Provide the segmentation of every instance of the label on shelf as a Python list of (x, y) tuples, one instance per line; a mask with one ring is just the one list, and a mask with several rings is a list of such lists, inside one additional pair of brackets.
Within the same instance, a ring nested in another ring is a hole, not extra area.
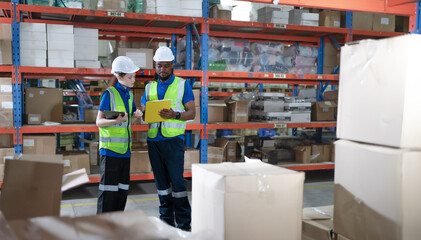
[(109, 13), (108, 11), (108, 16), (113, 17), (125, 17), (125, 13), (123, 12), (116, 12), (110, 11)]
[(273, 78), (286, 78), (286, 74), (273, 74)]
[(323, 76), (319, 75), (318, 76), (317, 78), (319, 79), (323, 79)]
[(288, 26), (285, 24), (274, 24), (275, 29), (276, 28), (280, 28), (284, 29)]
[(274, 128), (287, 128), (287, 124), (274, 124)]
[(23, 142), (23, 146), (26, 147), (34, 147), (34, 139), (24, 139)]

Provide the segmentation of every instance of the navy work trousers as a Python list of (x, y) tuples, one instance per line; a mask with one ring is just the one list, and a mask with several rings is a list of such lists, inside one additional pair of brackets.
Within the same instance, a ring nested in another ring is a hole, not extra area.
[(160, 211), (160, 218), (172, 226), (175, 226), (174, 219), (177, 224), (177, 227), (183, 229), (190, 229), (191, 217), (191, 208), (188, 199), (186, 186), (183, 175), (184, 169), (184, 154), (185, 148), (183, 140), (178, 138), (162, 141), (148, 141), (148, 148), (149, 156), (154, 176), (160, 202), (159, 213)]

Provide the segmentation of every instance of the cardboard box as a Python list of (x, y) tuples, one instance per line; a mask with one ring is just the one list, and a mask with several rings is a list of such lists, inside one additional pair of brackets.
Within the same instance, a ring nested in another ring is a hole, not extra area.
[(295, 148), (294, 146), (295, 156), (296, 162), (301, 163), (311, 163), (311, 146), (296, 146)]
[(44, 67), (48, 66), (47, 65), (47, 59), (45, 58), (31, 58), (27, 57), (29, 58), (21, 58), (21, 65), (24, 66)]
[(395, 31), (395, 15), (384, 14), (380, 14), (376, 13), (373, 18), (373, 31), (393, 32)]
[(207, 163), (219, 163), (223, 162), (225, 154), (225, 147), (222, 147), (208, 146), (208, 152), (207, 159)]
[(13, 159), (15, 152), (14, 148), (13, 147), (11, 148), (0, 148), (0, 164), (4, 164), (6, 160), (7, 159), (13, 158), (11, 159)]
[(88, 140), (80, 138), (80, 141), (84, 142), (86, 145), (85, 144), (85, 149), (87, 149), (89, 154), (89, 160), (91, 165), (99, 165), (99, 144), (98, 140)]
[(42, 50), (46, 51), (47, 49), (47, 42), (45, 41), (29, 41), (21, 40), (20, 43), (20, 49), (37, 50)]
[(187, 124), (199, 124), (201, 123), (200, 118), (201, 120), (201, 110), (200, 106), (196, 106), (195, 108), (195, 112), (196, 114), (194, 120), (188, 121), (187, 120)]
[[(48, 43), (53, 42), (62, 42), (62, 44), (64, 48), (57, 50), (65, 50), (69, 47), (73, 48), (72, 47), (74, 46), (70, 46), (70, 43), (74, 44), (74, 34), (70, 33), (53, 33), (47, 32), (47, 41)], [(49, 50), (51, 49), (49, 48), (48, 48)], [(67, 44), (64, 44), (65, 43)]]
[(312, 103), (312, 109), (311, 113), (312, 117), (311, 120), (314, 121), (334, 121), (335, 119), (335, 109), (337, 106), (336, 102), (330, 101), (326, 101), (322, 102), (318, 102)]
[(73, 34), (74, 32), (74, 26), (72, 25), (53, 24), (46, 24), (47, 32), (48, 33), (56, 33), (69, 34)]
[(48, 67), (57, 67), (70, 68), (74, 68), (74, 58), (49, 58), (48, 61)]
[(98, 0), (97, 10), (114, 11), (118, 11), (125, 12), (126, 10), (126, 4), (127, 6), (126, 0)]
[(190, 169), (192, 168), (192, 164), (200, 163), (200, 150), (196, 149), (192, 149), (188, 148), (190, 149), (186, 149), (185, 154), (184, 165), (184, 169)]
[[(98, 40), (98, 35), (99, 31), (98, 29), (82, 28), (78, 28), (76, 26), (74, 29), (74, 33), (75, 37), (78, 36), (76, 37), (97, 38)], [(76, 38), (75, 39), (76, 41)]]
[(5, 24), (7, 23), (1, 23), (0, 26), (0, 40), (12, 40), (11, 24), (9, 23)]
[(419, 239), (421, 235), (421, 229), (417, 224), (421, 210), (421, 195), (419, 189), (421, 189), (421, 151), (386, 147), (359, 143), (343, 140), (335, 142), (336, 160), (335, 164), (334, 231), (350, 239), (381, 239), (385, 240), (400, 239)]
[(209, 100), (208, 103), (208, 122), (226, 122), (228, 119), (228, 109), (224, 101), (222, 100)]
[(332, 154), (331, 145), (329, 144), (315, 144), (311, 146), (311, 156), (312, 154), (311, 160), (314, 160), (311, 162), (319, 162), (317, 163), (323, 162), (327, 162), (331, 161), (331, 152)]
[[(47, 44), (47, 49), (50, 50), (60, 50), (71, 51), (75, 51), (74, 40), (73, 38), (67, 40), (62, 42), (58, 41), (49, 41)], [(90, 48), (85, 48), (87, 49), (83, 49), (87, 52), (90, 52), (94, 50)], [(96, 58), (95, 60), (97, 60)]]
[(4, 172), (5, 164), (0, 164), (0, 181), (3, 181), (4, 177)]
[(249, 109), (248, 104), (249, 106), (249, 101), (247, 100), (242, 100), (238, 101), (230, 101), (225, 103), (227, 104), (229, 111), (228, 116), (228, 120), (229, 122), (240, 123), (247, 123), (248, 121)]
[(23, 219), (42, 216), (59, 216), (60, 212), (61, 192), (72, 187), (80, 185), (89, 182), (86, 172), (71, 173), (63, 176), (63, 159), (61, 155), (22, 155), (17, 158), (7, 161), (5, 165), (4, 182), (2, 186), (2, 191), (0, 205), (0, 209), (8, 221), (19, 219)]
[(132, 59), (136, 66), (137, 66), (142, 69), (153, 69), (153, 50), (151, 49), (144, 49), (124, 48), (118, 48), (117, 51), (118, 56), (126, 56)]
[(100, 61), (92, 60), (76, 60), (75, 63), (75, 68), (101, 68), (101, 63)]
[(238, 145), (238, 142), (234, 140), (229, 140), (222, 138), (217, 138), (215, 142), (216, 146), (223, 148), (224, 148), (224, 156), (223, 161), (226, 162), (236, 162), (237, 160), (237, 156), (240, 155), (239, 152), (241, 150)]
[(0, 40), (0, 64), (3, 65), (11, 65), (12, 63), (12, 42), (9, 40)]
[[(373, 30), (373, 25), (374, 15), (373, 13), (359, 12), (353, 12), (353, 19), (352, 28), (358, 30), (369, 30), (369, 31)], [(344, 21), (343, 21), (344, 23), (346, 22)]]
[(330, 27), (334, 27), (338, 28), (342, 26), (340, 24), (341, 16), (341, 12), (339, 11), (327, 10), (323, 10), (323, 11), (319, 13), (319, 26)]
[(14, 147), (13, 140), (13, 134), (0, 134), (0, 148), (10, 148)]
[(41, 114), (36, 114), (28, 113), (27, 116), (27, 124), (32, 125), (38, 125), (42, 123), (41, 120)]
[(12, 93), (12, 79), (10, 78), (0, 78), (0, 91), (2, 94), (5, 93)]
[(89, 154), (84, 151), (74, 151), (76, 152), (71, 151), (70, 151), (58, 153), (63, 155), (63, 162), (64, 168), (63, 172), (64, 174), (69, 173), (82, 168), (86, 169), (87, 174), (90, 174), (90, 169)]
[(21, 30), (20, 33), (20, 38), (23, 39), (30, 39), (34, 41), (47, 41), (47, 36), (45, 32), (26, 32)]
[(44, 23), (35, 23), (21, 22), (20, 25), (20, 32), (35, 32), (46, 33), (46, 24)]
[(4, 127), (6, 128), (13, 127), (13, 110), (6, 110), (0, 109), (0, 127)]
[(195, 89), (191, 90), (193, 91), (195, 106), (196, 107), (200, 107), (201, 99), (201, 90), (199, 89)]
[(98, 115), (98, 111), (99, 111), (97, 107), (95, 107), (91, 109), (86, 109), (85, 107), (84, 112), (84, 119), (85, 123), (96, 123), (97, 115)]
[(210, 7), (209, 12), (209, 18), (213, 18), (222, 19), (231, 20), (231, 18), (232, 6), (228, 6), (227, 4), (226, 6), (219, 4), (217, 4)]
[(48, 50), (48, 60), (53, 59), (73, 59), (74, 57), (74, 53), (73, 51), (63, 50)]
[(50, 135), (23, 135), (23, 154), (37, 154), (52, 155), (56, 154), (56, 137), (52, 134)]
[(61, 123), (63, 115), (63, 90), (60, 88), (26, 88), (25, 101), (25, 110), (26, 114), (31, 113), (36, 113), (41, 114), (41, 122), (50, 121)]
[[(337, 130), (338, 138), (402, 148), (421, 148), (421, 129), (418, 125), (421, 121), (421, 114), (418, 103), (421, 102), (421, 95), (419, 91), (421, 87), (421, 80), (417, 70), (416, 60), (421, 52), (421, 36), (415, 35), (406, 35), (387, 39), (372, 41), (364, 41), (343, 47), (341, 51), (341, 72), (340, 76)], [(366, 54), (368, 49), (372, 50), (369, 56)], [(373, 97), (374, 91), (376, 94), (374, 101)], [(355, 99), (355, 92), (359, 97)], [(400, 79), (397, 83), (396, 79)]]
[(333, 205), (329, 206), (317, 207), (308, 208), (304, 208), (303, 211), (302, 234), (302, 240), (332, 240), (336, 239), (333, 232)]
[(211, 239), (279, 239), (280, 235), (284, 239), (301, 239), (303, 189), (304, 173), (297, 172), (268, 164), (258, 162), (254, 163), (197, 164), (193, 165), (193, 185), (192, 192), (194, 196), (192, 204), (192, 234), (207, 232), (212, 234)]
[(130, 161), (130, 173), (140, 173), (151, 172), (152, 170), (147, 149), (135, 149), (137, 150), (132, 150), (132, 155)]
[(324, 94), (323, 95), (325, 100), (330, 101), (338, 101), (338, 95), (339, 91), (337, 90), (331, 90), (333, 91), (328, 91), (324, 92)]

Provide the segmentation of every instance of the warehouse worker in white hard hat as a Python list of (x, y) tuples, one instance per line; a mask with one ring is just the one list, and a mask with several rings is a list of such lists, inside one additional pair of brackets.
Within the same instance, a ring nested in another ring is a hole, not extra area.
[[(130, 162), (132, 141), (131, 139), (132, 135), (131, 124), (132, 117), (140, 118), (144, 114), (139, 110), (137, 110), (132, 93), (128, 89), (134, 85), (136, 73), (139, 69), (128, 56), (119, 56), (113, 61), (111, 72), (113, 75), (108, 84), (108, 88), (102, 95), (96, 123), (99, 128), (99, 133), (100, 175), (99, 194), (97, 208), (97, 213), (101, 213), (113, 211), (123, 211), (125, 207), (128, 193), (130, 177)], [(106, 116), (105, 111), (111, 111), (122, 112), (116, 116)]]
[(142, 106), (146, 106), (146, 102), (150, 101), (167, 99), (171, 99), (171, 109), (164, 109), (159, 112), (160, 116), (168, 120), (161, 122), (149, 124), (148, 136), (147, 140), (148, 146), (149, 157), (154, 175), (160, 203), (160, 218), (170, 225), (185, 230), (190, 231), (191, 225), (191, 210), (187, 195), (187, 189), (183, 178), (184, 164), (184, 150), (185, 152), (184, 137), (185, 129), (187, 120), (193, 120), (195, 117), (195, 106), (192, 88), (188, 82), (181, 78), (174, 76), (173, 72), (174, 62), (174, 56), (171, 50), (167, 47), (159, 47), (156, 52), (153, 58), (156, 72), (155, 80), (147, 85), (141, 101)]

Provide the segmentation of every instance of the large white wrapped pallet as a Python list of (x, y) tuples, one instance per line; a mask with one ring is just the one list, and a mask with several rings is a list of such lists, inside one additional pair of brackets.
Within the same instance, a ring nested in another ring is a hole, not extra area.
[(419, 225), (419, 217), (421, 213), (421, 151), (392, 148), (340, 140), (335, 143), (335, 183), (334, 214), (334, 232), (351, 239), (360, 240), (374, 240), (421, 239), (421, 229)]
[(414, 34), (379, 40), (366, 40), (348, 44), (341, 48), (341, 71), (339, 88), (337, 134), (338, 138), (401, 148), (416, 148), (421, 149), (421, 113), (420, 109), (421, 97), (421, 76), (419, 72), (419, 56), (421, 56), (421, 36)]
[(192, 207), (192, 233), (213, 233), (212, 239), (218, 240), (225, 239), (244, 239), (281, 239), (296, 240), (301, 239), (301, 230), (303, 191), (304, 173), (297, 172), (267, 164), (258, 162), (256, 163), (233, 163), (211, 164), (193, 164)]

